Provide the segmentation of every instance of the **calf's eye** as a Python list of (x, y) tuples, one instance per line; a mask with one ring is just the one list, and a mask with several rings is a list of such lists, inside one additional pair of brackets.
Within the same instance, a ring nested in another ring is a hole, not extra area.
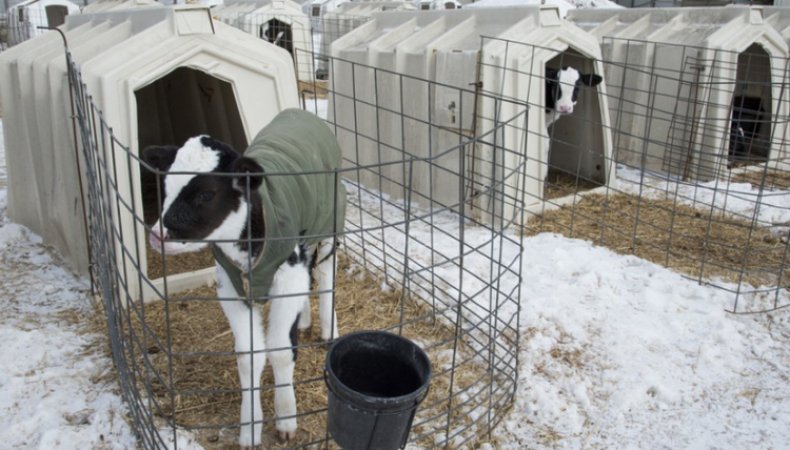
[(213, 191), (202, 191), (197, 195), (196, 199), (197, 203), (203, 203), (210, 202), (215, 196), (215, 192)]

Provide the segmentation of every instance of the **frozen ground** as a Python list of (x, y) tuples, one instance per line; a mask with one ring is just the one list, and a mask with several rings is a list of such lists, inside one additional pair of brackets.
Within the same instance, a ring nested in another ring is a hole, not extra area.
[(0, 347), (0, 387), (0, 449), (121, 449), (134, 448), (134, 440), (129, 427), (123, 419), (123, 408), (114, 379), (111, 362), (103, 353), (107, 344), (103, 336), (87, 332), (81, 322), (83, 318), (93, 314), (89, 287), (84, 279), (76, 278), (41, 242), (40, 238), (24, 227), (10, 222), (6, 210), (6, 175), (2, 125), (0, 120), (0, 340), (5, 344)]
[[(787, 449), (790, 433), (790, 310), (767, 315), (735, 316), (723, 312), (732, 300), (721, 291), (692, 283), (669, 270), (634, 257), (618, 255), (583, 242), (545, 233), (525, 240), (521, 322), (522, 345), (520, 379), (515, 406), (485, 448), (650, 448), (742, 448)], [(107, 344), (102, 336), (86, 332), (79, 321), (92, 313), (87, 282), (72, 275), (34, 233), (7, 220), (4, 153), (0, 144), (0, 259), (0, 336), (5, 344), (0, 351), (0, 447), (15, 449), (131, 449), (135, 446), (111, 372), (111, 364), (103, 351)]]

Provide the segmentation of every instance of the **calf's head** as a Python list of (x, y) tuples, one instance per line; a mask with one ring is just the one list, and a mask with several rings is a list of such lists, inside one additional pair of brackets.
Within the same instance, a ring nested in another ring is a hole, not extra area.
[(545, 108), (547, 113), (553, 111), (562, 114), (571, 114), (577, 101), (579, 90), (582, 85), (591, 86), (595, 86), (601, 83), (602, 79), (599, 75), (591, 74), (583, 74), (573, 67), (567, 66), (560, 70), (548, 68), (545, 69)]
[[(191, 138), (180, 148), (173, 146), (150, 146), (143, 151), (143, 160), (155, 169), (164, 172), (161, 213), (149, 236), (149, 243), (153, 249), (169, 254), (174, 254), (199, 250), (206, 247), (209, 240), (239, 239), (248, 222), (249, 200), (261, 183), (263, 169), (254, 160), (242, 156), (232, 147), (208, 136), (203, 135)], [(248, 187), (253, 191), (247, 194)]]

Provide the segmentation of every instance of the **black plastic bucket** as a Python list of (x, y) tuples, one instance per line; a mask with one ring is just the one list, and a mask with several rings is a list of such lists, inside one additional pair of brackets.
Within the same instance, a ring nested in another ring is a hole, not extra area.
[(430, 363), (424, 351), (408, 339), (384, 331), (364, 331), (346, 335), (335, 341), (326, 356), (325, 377), (328, 389), (328, 430), (335, 441), (345, 450), (387, 450), (405, 447), (417, 407), (427, 394), (431, 373)]

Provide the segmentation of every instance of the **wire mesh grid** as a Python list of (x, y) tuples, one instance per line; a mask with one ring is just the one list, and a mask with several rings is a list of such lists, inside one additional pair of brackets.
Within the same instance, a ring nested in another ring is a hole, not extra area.
[(8, 17), (4, 11), (0, 16), (0, 52), (6, 50), (9, 46), (9, 42), (8, 40), (9, 36)]
[(253, 12), (244, 13), (214, 14), (217, 19), (283, 48), (291, 54), (295, 61), (298, 78), (305, 83), (315, 77), (326, 80), (330, 45), (336, 40), (370, 20), (370, 17), (350, 14), (333, 13), (328, 17), (299, 15), (280, 12)]
[[(298, 60), (296, 56), (298, 51), (314, 52), (320, 49), (324, 40), (333, 40), (340, 36), (339, 32), (342, 28), (344, 33), (350, 31), (339, 26), (335, 29), (327, 27), (328, 31), (324, 33), (321, 28), (304, 14), (296, 14), (292, 11), (276, 12), (238, 12), (222, 14), (222, 9), (214, 17), (234, 27), (251, 34), (286, 50), (294, 60), (299, 79), (308, 80), (314, 77), (317, 72), (316, 63), (322, 62), (305, 58)], [(325, 63), (320, 65), (325, 68)]]
[[(607, 246), (617, 252), (636, 255), (676, 270), (688, 278), (720, 289), (732, 296), (732, 312), (761, 312), (789, 306), (786, 275), (790, 194), (787, 181), (788, 60), (771, 55), (757, 43), (740, 52), (637, 40), (603, 38), (603, 59), (589, 58), (572, 49), (561, 51), (510, 41), (485, 39), (506, 46), (507, 51), (522, 58), (518, 67), (515, 58), (492, 64), (494, 69), (512, 71), (525, 79), (538, 78), (541, 82), (529, 86), (545, 88), (543, 66), (557, 68), (570, 66), (597, 73), (605, 78), (603, 86), (582, 88), (574, 113), (543, 129), (534, 121), (529, 132), (549, 141), (545, 159), (530, 151), (527, 165), (535, 163), (542, 169), (527, 171), (526, 185), (543, 186), (524, 193), (527, 213), (526, 233), (555, 232)], [(542, 108), (543, 93), (524, 91), (532, 107)]]
[(69, 9), (63, 5), (48, 5), (41, 7), (35, 5), (31, 7), (19, 6), (2, 12), (0, 16), (0, 51), (48, 32), (47, 28), (53, 28), (65, 24), (65, 18), (69, 13)]
[[(331, 73), (363, 73), (396, 86), (423, 90), (430, 96), (439, 91), (458, 99), (457, 108), (465, 119), (454, 126), (439, 120), (429, 103), (405, 107), (387, 103), (392, 97), (370, 97), (329, 80), (303, 82), (303, 105), (324, 116), (343, 147), (343, 168), (331, 174), (342, 177), (348, 196), (345, 230), (339, 235), (338, 268), (332, 292), (341, 335), (361, 329), (389, 330), (412, 339), (429, 354), (433, 367), (430, 393), (416, 415), (410, 441), (422, 448), (469, 446), (492, 430), (508, 409), (516, 389), (522, 234), (511, 231), (524, 206), (511, 192), (523, 179), (523, 144), (509, 149), (501, 138), (511, 129), (524, 130), (528, 114), (524, 103), (487, 96), (478, 90), (461, 89), (327, 57)], [(161, 182), (146, 183), (135, 175), (134, 167), (160, 175), (114, 135), (97, 109), (75, 66), (70, 63), (78, 141), (83, 154), (94, 286), (106, 314), (114, 359), (130, 416), (144, 448), (177, 448), (185, 443), (185, 431), (206, 448), (234, 448), (240, 430), (251, 423), (239, 423), (241, 389), (236, 362), (283, 349), (237, 352), (212, 286), (177, 292), (179, 271), (205, 271), (205, 260), (183, 269), (145, 246), (152, 208), (158, 216), (163, 193)], [(288, 417), (274, 417), (272, 396), (276, 386), (267, 368), (261, 384), (248, 389), (263, 402), (263, 446), (275, 448), (334, 447), (326, 431), (326, 390), (323, 377), (325, 342), (307, 333), (299, 344), (294, 378), (300, 431), (296, 442), (278, 443), (274, 423)], [(471, 182), (469, 162), (479, 151), (489, 155), (492, 169), (484, 182)], [(485, 117), (474, 106), (484, 101), (493, 103), (496, 111), (505, 102), (515, 114)], [(370, 127), (372, 116), (398, 123), (398, 134)], [(145, 189), (156, 189), (158, 201), (138, 208)], [(155, 279), (149, 271), (152, 261), (158, 261), (161, 278)], [(483, 131), (469, 132), (471, 122), (488, 124)]]
[[(334, 294), (341, 333), (372, 327), (391, 330), (416, 340), (431, 356), (435, 374), (430, 395), (416, 420), (411, 442), (420, 447), (461, 447), (490, 432), (510, 405), (517, 380), (520, 250), (524, 235), (548, 231), (585, 239), (668, 266), (693, 279), (732, 293), (734, 312), (764, 311), (788, 306), (784, 273), (787, 249), (787, 179), (785, 171), (787, 61), (754, 46), (741, 53), (632, 40), (604, 39), (605, 59), (597, 60), (570, 49), (565, 51), (483, 37), (476, 83), (469, 87), (452, 86), (295, 48), (295, 61), (324, 60), (328, 80), (299, 75), (302, 105), (325, 119), (343, 147), (344, 167), (339, 171), (350, 198)], [(146, 231), (145, 211), (136, 210), (134, 198), (144, 186), (119, 191), (118, 174), (133, 178), (130, 168), (141, 163), (136, 153), (114, 138), (73, 70), (75, 103), (81, 148), (84, 153), (95, 285), (107, 314), (114, 356), (131, 416), (145, 448), (178, 446), (178, 432), (190, 429), (206, 448), (232, 446), (239, 428), (238, 407), (240, 395), (232, 341), (211, 289), (169, 293), (177, 277), (166, 258), (138, 252)], [(274, 443), (271, 376), (254, 390), (264, 398), (264, 443), (270, 446), (332, 446), (325, 429), (326, 399), (321, 371), (323, 343), (309, 337), (301, 344), (295, 380), (301, 436), (295, 444)], [(534, 112), (544, 112), (545, 67), (572, 66), (604, 76), (605, 85), (581, 89), (575, 113), (542, 130)], [(145, 303), (129, 292), (147, 291), (166, 301)], [(145, 268), (155, 259), (161, 266), (161, 286)], [(135, 227), (126, 228), (116, 219), (123, 214), (134, 216)], [(495, 43), (501, 57), (486, 58)], [(130, 291), (131, 282), (144, 288)]]
[[(436, 342), (447, 359), (434, 378), (440, 389), (447, 389), (434, 404), (433, 416), (447, 420), (447, 434), (429, 439), (424, 445), (457, 448), (471, 443), (477, 433), (490, 431), (510, 402), (516, 379), (518, 292), (520, 236), (507, 230), (519, 218), (501, 212), (520, 210), (519, 200), (507, 195), (506, 185), (520, 182), (523, 165), (520, 146), (507, 147), (500, 138), (506, 128), (523, 129), (527, 114), (523, 103), (516, 103), (520, 112), (497, 121), (497, 125), (486, 133), (474, 133), (474, 124), (485, 119), (474, 111), (483, 94), (408, 76), (338, 58), (329, 58), (329, 82), (306, 85), (302, 94), (306, 108), (326, 115), (344, 151), (345, 160), (352, 163), (347, 177), (351, 201), (344, 247), (369, 270), (377, 271), (386, 284), (402, 289), (407, 297), (426, 299), (431, 323), (450, 332)], [(471, 168), (476, 154), (487, 149), (497, 160), (520, 159), (503, 178), (488, 177), (482, 184)], [(447, 121), (437, 111), (437, 99), (454, 97), (459, 119)], [(453, 390), (458, 390), (457, 398), (442, 412)], [(404, 317), (396, 326), (399, 331), (412, 320)], [(424, 426), (430, 418), (418, 416), (417, 427)], [(497, 201), (480, 202), (487, 195)], [(480, 355), (487, 363), (480, 367)], [(468, 336), (457, 342), (456, 336)]]

